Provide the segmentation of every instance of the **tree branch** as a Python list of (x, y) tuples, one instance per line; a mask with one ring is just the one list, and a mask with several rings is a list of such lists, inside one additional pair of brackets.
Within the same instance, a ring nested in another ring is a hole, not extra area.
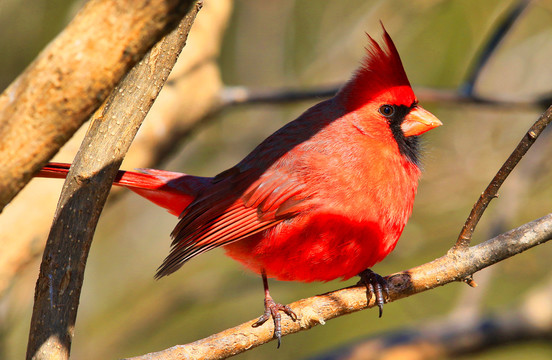
[(168, 32), (184, 14), (186, 1), (172, 0), (90, 0), (73, 20), (0, 96), (0, 166), (3, 170), (0, 174), (0, 212), (31, 178), (59, 149), (90, 116), (102, 102), (121, 78), (161, 36)]
[(184, 45), (190, 28), (200, 7), (195, 1), (188, 1), (188, 13), (176, 28), (150, 50), (144, 58), (128, 73), (114, 90), (105, 105), (97, 111), (65, 182), (45, 249), (35, 292), (35, 298), (26, 359), (68, 359), (87, 257), (98, 219), (118, 169), (137, 131), (166, 80)]
[(492, 199), (497, 197), (498, 190), (508, 176), (528, 150), (552, 120), (552, 106), (550, 106), (539, 118), (527, 132), (487, 187), (478, 200), (472, 209), (460, 233), (454, 248), (455, 249), (461, 248), (469, 246), (473, 233), (481, 217)]
[[(472, 247), (453, 252), (449, 251), (445, 256), (406, 271), (391, 275), (387, 278), (390, 284), (388, 302), (394, 301), (466, 278), (480, 270), (552, 239), (552, 213), (546, 216)], [(186, 345), (178, 345), (161, 351), (127, 359), (128, 360), (146, 360), (161, 359), (165, 360), (188, 359), (223, 359), (243, 352), (273, 340), (273, 326), (271, 322), (255, 329), (251, 325), (257, 320), (255, 319), (219, 333)], [(296, 323), (286, 317), (282, 317), (282, 336), (309, 329), (328, 320), (375, 306), (374, 299), (367, 299), (366, 287), (362, 286), (346, 288), (294, 302), (290, 306), (300, 319)]]
[(502, 309), (491, 314), (470, 318), (447, 317), (442, 319), (425, 321), (410, 328), (389, 332), (380, 335), (372, 336), (364, 341), (338, 348), (313, 359), (338, 359), (342, 360), (353, 359), (373, 360), (382, 359), (410, 359), (414, 353), (417, 360), (439, 359), (462, 356), (488, 350), (494, 347), (510, 345), (517, 343), (541, 340), (545, 342), (552, 340), (552, 277), (547, 284), (534, 289), (527, 294), (521, 304), (507, 309)]
[[(159, 167), (159, 162), (167, 159), (168, 151), (181, 145), (187, 130), (211, 111), (218, 99), (221, 83), (217, 60), (223, 33), (231, 11), (231, 0), (209, 0), (208, 6), (204, 6), (190, 33), (185, 47), (162, 90), (148, 114), (125, 157), (122, 167), (131, 168)], [(56, 203), (59, 197), (59, 184), (47, 181), (32, 182), (4, 209), (0, 217), (0, 295), (1, 299), (14, 286), (22, 273), (40, 259), (52, 221)], [(81, 127), (61, 149), (56, 156), (58, 161), (72, 161), (86, 133), (86, 127)], [(106, 206), (110, 207), (110, 201), (117, 189), (112, 189)], [(193, 96), (186, 96), (187, 93), (193, 93)]]

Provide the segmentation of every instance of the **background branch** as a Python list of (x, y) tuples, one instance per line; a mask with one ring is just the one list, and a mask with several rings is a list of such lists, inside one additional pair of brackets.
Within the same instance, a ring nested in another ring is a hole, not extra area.
[(86, 262), (97, 222), (117, 171), (138, 129), (166, 80), (184, 45), (191, 26), (200, 6), (192, 6), (195, 2), (188, 2), (188, 13), (174, 30), (151, 49), (146, 55), (123, 79), (92, 121), (87, 135), (75, 159), (64, 186), (44, 253), (36, 288), (27, 355), (27, 359), (68, 359), (69, 355)]
[[(484, 268), (546, 242), (552, 239), (552, 213), (541, 218), (477, 245), (458, 252), (451, 252), (433, 261), (387, 277), (390, 284), (389, 302), (397, 300), (463, 279)], [(165, 350), (127, 359), (131, 360), (146, 360), (161, 359), (165, 360), (188, 359), (221, 359), (238, 354), (273, 340), (273, 329), (271, 323), (254, 329), (251, 325), (257, 320), (255, 319), (201, 340), (185, 345), (178, 345)], [(294, 302), (290, 306), (299, 317), (299, 321), (295, 322), (286, 317), (282, 317), (282, 336), (309, 329), (328, 320), (375, 306), (374, 299), (367, 299), (366, 287), (358, 286), (339, 290)]]
[[(415, 88), (415, 93), (422, 102), (443, 102), (486, 105), (491, 106), (526, 107), (536, 106), (541, 107), (547, 107), (552, 101), (551, 97), (546, 97), (531, 99), (524, 99), (516, 98), (507, 100), (486, 98), (475, 93), (475, 85), (480, 78), (482, 71), (499, 48), (502, 42), (511, 31), (512, 27), (522, 18), (532, 1), (528, 0), (518, 0), (497, 23), (487, 41), (483, 43), (479, 55), (473, 58), (473, 65), (463, 84), (456, 90), (429, 88)], [(332, 97), (342, 85), (324, 85), (311, 89), (253, 89), (242, 86), (226, 87), (221, 94), (221, 108), (237, 105), (261, 103), (282, 103)]]
[[(260, 89), (243, 86), (227, 86), (220, 92), (220, 103), (214, 111), (218, 111), (238, 105), (261, 104), (278, 104), (310, 100), (318, 100), (331, 97), (340, 89), (341, 85), (322, 85), (312, 88), (286, 88)], [(552, 102), (552, 98), (545, 96), (532, 99), (516, 98), (510, 99), (490, 98), (481, 96), (473, 93), (465, 94), (460, 90), (452, 89), (421, 87), (414, 86), (414, 90), (419, 100), (423, 103), (431, 102), (434, 103), (450, 103), (456, 105), (476, 105), (520, 109), (548, 107)]]
[(483, 47), (479, 56), (474, 59), (474, 65), (465, 82), (461, 87), (460, 93), (469, 96), (473, 95), (476, 83), (479, 78), (482, 71), (491, 58), (493, 56), (503, 40), (517, 21), (527, 9), (532, 0), (519, 0), (503, 18), (495, 28), (493, 32)]

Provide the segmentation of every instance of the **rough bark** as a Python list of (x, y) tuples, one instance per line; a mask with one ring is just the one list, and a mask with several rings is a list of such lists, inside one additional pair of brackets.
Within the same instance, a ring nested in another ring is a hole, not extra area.
[(177, 27), (150, 50), (143, 59), (128, 73), (114, 90), (104, 106), (96, 113), (65, 183), (45, 249), (35, 292), (35, 298), (26, 359), (68, 359), (69, 355), (87, 258), (96, 225), (117, 171), (138, 129), (166, 80), (185, 42), (190, 28), (200, 7), (189, 1), (187, 14)]
[[(151, 167), (156, 168), (160, 166), (159, 162), (166, 159), (167, 152), (181, 142), (191, 127), (206, 117), (218, 103), (221, 81), (217, 61), (220, 45), (226, 24), (230, 16), (232, 0), (209, 0), (201, 10), (201, 16), (197, 18), (187, 40), (187, 44), (171, 73), (168, 80), (148, 114), (124, 160), (123, 167), (127, 169)], [(40, 179), (29, 183), (1, 214), (0, 221), (0, 299), (14, 284), (18, 288), (23, 285), (15, 280), (41, 256), (59, 195), (60, 188), (57, 182)], [(83, 125), (61, 149), (53, 161), (72, 162), (87, 130)], [(187, 96), (192, 90), (193, 96)]]
[(60, 148), (100, 105), (121, 78), (161, 36), (167, 33), (184, 14), (186, 1), (167, 0), (90, 0), (73, 20), (41, 53), (28, 67), (0, 96), (0, 166), (3, 170), (0, 174), (0, 212), (31, 178)]

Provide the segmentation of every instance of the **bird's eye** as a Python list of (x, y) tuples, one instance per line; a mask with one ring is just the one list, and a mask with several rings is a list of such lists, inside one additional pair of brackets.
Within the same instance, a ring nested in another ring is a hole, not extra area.
[(395, 110), (393, 106), (389, 105), (382, 105), (379, 109), (379, 111), (382, 115), (386, 117), (390, 117), (394, 114)]

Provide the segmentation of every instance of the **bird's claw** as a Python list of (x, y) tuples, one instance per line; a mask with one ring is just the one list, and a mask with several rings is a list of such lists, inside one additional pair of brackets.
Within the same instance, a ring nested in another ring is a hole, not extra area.
[(383, 312), (383, 307), (389, 295), (389, 285), (386, 279), (378, 274), (369, 269), (367, 269), (362, 272), (359, 275), (361, 279), (357, 285), (365, 285), (367, 289), (368, 302), (373, 295), (375, 298), (375, 302), (379, 309), (379, 316), (381, 319)]
[(297, 321), (297, 316), (288, 305), (283, 305), (275, 302), (272, 298), (267, 298), (269, 299), (265, 299), (265, 313), (259, 317), (259, 319), (251, 326), (256, 327), (263, 325), (271, 316), (273, 318), (274, 326), (274, 332), (273, 337), (277, 339), (278, 343), (277, 347), (279, 348), (281, 344), (281, 316), (280, 311), (284, 312), (287, 315), (294, 321)]

